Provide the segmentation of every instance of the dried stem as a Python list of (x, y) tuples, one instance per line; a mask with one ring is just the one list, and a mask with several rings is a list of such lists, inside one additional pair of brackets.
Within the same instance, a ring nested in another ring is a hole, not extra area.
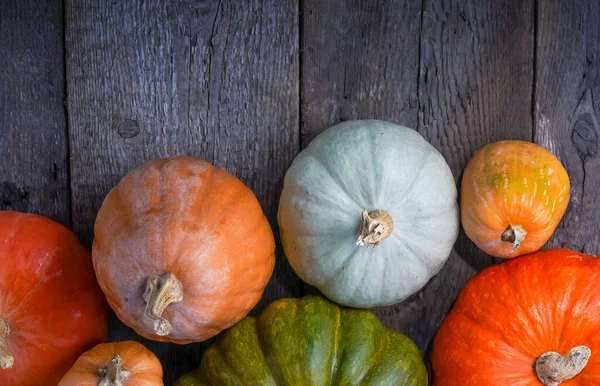
[(165, 273), (159, 276), (153, 276), (148, 278), (144, 298), (146, 302), (146, 306), (143, 319), (146, 325), (153, 329), (154, 332), (160, 336), (165, 336), (170, 334), (172, 330), (170, 322), (162, 317), (162, 313), (169, 304), (183, 300), (183, 295), (181, 285), (174, 274), (170, 273)]
[(122, 358), (117, 354), (107, 365), (103, 367), (98, 369), (98, 373), (100, 380), (97, 386), (123, 386), (132, 373), (123, 366)]
[(538, 357), (535, 363), (535, 370), (539, 380), (543, 385), (550, 386), (557, 386), (562, 382), (573, 378), (581, 372), (585, 367), (591, 355), (591, 350), (585, 346), (577, 346), (569, 351), (565, 356), (561, 356), (558, 352), (547, 352)]
[(381, 241), (388, 237), (392, 234), (394, 227), (392, 217), (386, 211), (380, 210), (375, 210), (371, 212), (364, 210), (361, 215), (360, 228), (360, 234), (356, 243), (358, 246), (367, 246), (367, 248), (372, 245), (375, 247), (379, 245)]
[(525, 238), (528, 232), (522, 227), (518, 225), (509, 225), (505, 231), (501, 235), (501, 240), (504, 242), (508, 242), (512, 244), (512, 248), (510, 253), (514, 253), (518, 249)]
[(14, 358), (12, 354), (9, 350), (6, 344), (6, 339), (9, 335), (11, 330), (7, 320), (1, 317), (0, 318), (0, 368), (5, 369), (12, 368), (14, 363)]

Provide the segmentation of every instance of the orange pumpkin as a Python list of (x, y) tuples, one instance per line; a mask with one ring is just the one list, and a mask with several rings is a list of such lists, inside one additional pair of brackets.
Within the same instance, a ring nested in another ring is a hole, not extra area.
[(0, 367), (0, 386), (55, 385), (81, 353), (106, 339), (108, 307), (95, 279), (90, 254), (79, 242), (74, 234), (62, 226), (46, 218), (36, 215), (2, 211), (0, 215)]
[(477, 275), (464, 287), (449, 314), (443, 322), (434, 340), (432, 355), (432, 364), (435, 386), (469, 385), (474, 386), (516, 385), (521, 386), (560, 385), (600, 385), (600, 291), (600, 258), (563, 249), (541, 251), (487, 268)]
[(90, 350), (82, 354), (72, 367), (59, 382), (57, 386), (162, 386), (163, 370), (158, 358), (141, 344), (134, 341), (119, 342), (99, 344)]
[(232, 175), (209, 164), (191, 157), (174, 157), (149, 162), (129, 173), (107, 196), (97, 216), (92, 254), (98, 282), (119, 319), (146, 338), (183, 344), (195, 341), (204, 341), (240, 320), (257, 304), (274, 268), (274, 238), (269, 224), (254, 194), (240, 181)]
[(512, 140), (496, 142), (481, 148), (469, 162), (463, 174), (461, 198), (461, 221), (466, 234), (483, 251), (493, 256), (504, 258), (511, 258), (536, 251), (544, 245), (558, 225), (568, 205), (570, 192), (570, 182), (566, 171), (558, 159), (545, 149), (533, 143)]

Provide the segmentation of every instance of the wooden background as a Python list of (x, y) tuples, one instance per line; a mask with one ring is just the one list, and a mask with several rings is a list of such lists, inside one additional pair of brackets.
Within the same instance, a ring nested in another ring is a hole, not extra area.
[[(324, 129), (340, 121), (357, 118), (381, 118), (415, 128), (445, 156), (459, 184), (464, 166), (476, 149), (494, 140), (513, 139), (535, 141), (559, 156), (571, 176), (572, 198), (567, 214), (548, 246), (564, 246), (589, 253), (600, 253), (600, 160), (597, 155), (599, 98), (600, 4), (597, 0), (394, 0), (302, 0), (298, 1), (216, 0), (0, 0), (0, 208), (43, 214), (73, 229), (87, 247), (91, 246), (94, 217), (107, 192), (129, 170), (150, 159), (179, 154), (195, 155), (231, 172), (253, 189), (276, 230), (276, 207), (285, 172), (296, 154)], [(464, 283), (478, 271), (496, 261), (481, 252), (461, 233), (447, 265), (421, 292), (399, 305), (374, 310), (387, 325), (410, 335), (427, 358), (434, 333)], [(158, 354), (164, 366), (166, 385), (198, 364), (204, 344), (177, 345), (156, 343), (139, 338), (112, 316), (110, 340), (137, 339)], [(274, 299), (313, 292), (291, 270), (279, 248), (276, 270), (254, 315)]]

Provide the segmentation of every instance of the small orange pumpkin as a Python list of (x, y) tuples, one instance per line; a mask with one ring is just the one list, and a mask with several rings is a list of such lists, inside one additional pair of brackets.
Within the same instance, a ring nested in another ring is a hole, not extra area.
[(203, 341), (238, 322), (257, 304), (274, 269), (274, 237), (268, 221), (252, 191), (234, 176), (207, 163), (191, 157), (175, 157), (148, 162), (129, 173), (107, 196), (97, 216), (92, 256), (99, 284), (120, 320), (146, 338), (183, 344), (195, 341)]
[(469, 162), (463, 174), (461, 197), (461, 221), (466, 234), (483, 251), (493, 256), (504, 258), (511, 258), (536, 251), (544, 245), (558, 225), (568, 205), (570, 192), (570, 183), (566, 170), (556, 157), (540, 146), (525, 141), (508, 140), (490, 144), (480, 149)]
[(58, 386), (162, 386), (163, 369), (157, 357), (140, 343), (133, 341), (120, 342), (99, 344), (90, 350), (82, 354), (72, 367), (59, 382)]

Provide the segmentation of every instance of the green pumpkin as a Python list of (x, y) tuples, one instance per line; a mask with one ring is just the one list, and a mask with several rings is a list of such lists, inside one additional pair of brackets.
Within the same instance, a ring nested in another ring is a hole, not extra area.
[(343, 308), (320, 296), (307, 296), (299, 299), (281, 299), (271, 304), (258, 318), (246, 317), (234, 326), (221, 334), (217, 341), (205, 351), (198, 369), (182, 377), (177, 381), (176, 386), (232, 386), (236, 385), (279, 386), (373, 385), (416, 386), (427, 386), (427, 371), (416, 345), (406, 336), (394, 330), (387, 329), (371, 311)]

